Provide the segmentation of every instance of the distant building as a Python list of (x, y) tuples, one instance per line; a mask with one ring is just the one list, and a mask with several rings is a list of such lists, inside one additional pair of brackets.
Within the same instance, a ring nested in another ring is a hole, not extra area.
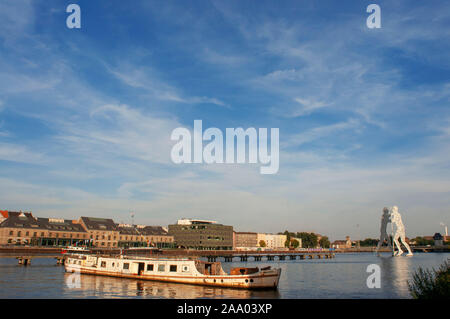
[(271, 249), (283, 248), (285, 247), (285, 243), (287, 239), (287, 236), (283, 234), (274, 234), (262, 233), (258, 233), (257, 235), (257, 239), (258, 247), (262, 247), (261, 244), (262, 240), (265, 244), (265, 247)]
[(75, 221), (56, 218), (37, 218), (28, 212), (8, 212), (8, 216), (0, 225), (0, 244), (29, 245), (49, 246), (68, 245), (85, 244), (89, 239), (86, 230), (79, 224)]
[(258, 234), (254, 232), (234, 232), (234, 248), (238, 249), (241, 248), (256, 248), (258, 244), (257, 236)]
[(350, 240), (350, 236), (346, 236), (346, 240), (335, 240), (331, 245), (332, 248), (351, 248), (352, 246), (352, 241)]
[(116, 225), (112, 219), (89, 217), (82, 217), (78, 220), (70, 220), (59, 218), (37, 218), (33, 216), (31, 212), (16, 212), (0, 211), (0, 245), (26, 245), (49, 246), (64, 246), (73, 245), (94, 246), (102, 248), (152, 246), (160, 248), (172, 247), (174, 241), (173, 236), (169, 236), (167, 229), (160, 226), (132, 225), (134, 226), (124, 224)]
[(442, 241), (444, 241), (444, 237), (439, 233), (435, 233), (433, 237), (435, 247), (436, 246), (443, 246), (444, 242)]
[(174, 237), (169, 235), (167, 230), (160, 226), (133, 225), (125, 224), (118, 224), (117, 227), (119, 231), (119, 240), (118, 247), (152, 247), (164, 248), (171, 247), (174, 241)]
[(79, 222), (86, 230), (88, 232), (90, 241), (93, 246), (103, 248), (114, 247), (118, 247), (119, 235), (119, 231), (116, 225), (112, 219), (99, 218), (93, 217), (81, 217)]
[(233, 247), (233, 228), (234, 227), (220, 224), (215, 221), (202, 220), (198, 219), (182, 219), (173, 225), (169, 225), (169, 235), (173, 236), (177, 246), (188, 248), (204, 250), (231, 250)]

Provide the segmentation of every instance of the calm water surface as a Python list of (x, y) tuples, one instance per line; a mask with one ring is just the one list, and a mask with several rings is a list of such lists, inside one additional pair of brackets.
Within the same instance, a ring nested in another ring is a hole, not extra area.
[[(419, 266), (427, 268), (437, 267), (450, 257), (450, 253), (417, 253), (412, 257), (398, 257), (394, 258), (387, 254), (378, 257), (371, 253), (361, 253), (357, 254), (337, 254), (335, 259), (322, 259), (273, 262), (244, 262), (222, 263), (224, 270), (228, 271), (230, 267), (245, 265), (251, 267), (270, 265), (274, 267), (283, 268), (278, 291), (250, 291), (220, 288), (205, 287), (181, 284), (174, 284), (86, 275), (81, 275), (81, 288), (69, 288), (66, 283), (70, 274), (65, 274), (63, 266), (57, 266), (54, 259), (34, 259), (31, 266), (18, 266), (16, 259), (0, 258), (0, 298), (189, 298), (344, 298), (410, 298), (407, 285), (407, 281)], [(365, 270), (369, 264), (378, 264), (381, 269), (381, 289), (369, 289), (366, 285), (366, 280), (369, 274)]]

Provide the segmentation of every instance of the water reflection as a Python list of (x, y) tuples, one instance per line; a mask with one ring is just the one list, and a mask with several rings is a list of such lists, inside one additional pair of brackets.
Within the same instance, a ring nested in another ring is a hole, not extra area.
[[(412, 257), (393, 257), (389, 254), (384, 254), (380, 257), (370, 253), (338, 254), (335, 259), (292, 260), (267, 263), (274, 267), (282, 267), (282, 272), (278, 291), (250, 291), (188, 285), (86, 275), (80, 275), (80, 281), (81, 289), (69, 288), (67, 284), (70, 274), (65, 273), (63, 267), (55, 266), (54, 259), (35, 259), (29, 267), (17, 266), (17, 260), (5, 258), (0, 260), (0, 298), (188, 298), (374, 298), (410, 298), (407, 282), (418, 267), (428, 268), (437, 267), (450, 257), (450, 253), (417, 253)], [(381, 269), (381, 289), (371, 289), (367, 287), (366, 282), (368, 275), (366, 269), (369, 264), (379, 264)], [(263, 267), (266, 263), (250, 261), (246, 263), (223, 263), (224, 269), (228, 270), (232, 267), (246, 266), (251, 267)]]
[[(252, 291), (217, 287), (198, 286), (194, 285), (148, 281), (89, 275), (82, 274), (80, 277), (80, 288), (73, 288), (65, 287), (64, 293), (72, 296), (76, 294), (80, 297), (88, 298), (89, 297), (98, 297), (117, 298), (132, 297), (155, 298), (189, 299), (202, 298), (279, 298), (279, 292), (271, 290)], [(65, 281), (69, 280), (71, 274), (65, 273)]]
[(403, 296), (408, 295), (408, 286), (407, 282), (410, 277), (412, 270), (412, 266), (415, 256), (409, 257), (404, 256), (394, 257), (386, 254), (379, 257), (379, 264), (381, 269), (382, 289), (390, 292), (395, 295), (399, 296)]

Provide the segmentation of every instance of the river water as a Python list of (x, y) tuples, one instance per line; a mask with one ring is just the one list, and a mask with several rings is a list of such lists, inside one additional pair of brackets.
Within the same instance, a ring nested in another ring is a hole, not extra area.
[[(34, 259), (31, 266), (18, 266), (16, 259), (0, 258), (0, 298), (180, 298), (184, 299), (201, 298), (390, 298), (410, 298), (407, 282), (418, 267), (429, 268), (436, 268), (450, 257), (450, 253), (417, 253), (411, 257), (392, 257), (386, 253), (378, 257), (372, 253), (337, 254), (335, 259), (327, 259), (272, 261), (222, 263), (224, 270), (237, 266), (260, 267), (268, 265), (281, 268), (282, 272), (278, 291), (250, 291), (222, 288), (216, 288), (179, 284), (174, 284), (87, 275), (80, 275), (79, 288), (74, 288), (70, 283), (70, 274), (64, 272), (64, 266), (57, 266), (55, 259)], [(378, 264), (381, 270), (381, 288), (368, 288), (366, 282), (368, 275), (367, 266), (371, 264)]]

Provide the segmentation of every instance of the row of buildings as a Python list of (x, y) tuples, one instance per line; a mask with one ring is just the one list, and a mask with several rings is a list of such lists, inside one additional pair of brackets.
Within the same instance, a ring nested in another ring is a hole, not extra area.
[[(235, 232), (232, 226), (224, 225), (213, 221), (194, 219), (179, 219), (176, 224), (166, 227), (156, 226), (117, 224), (111, 219), (88, 217), (81, 217), (77, 220), (72, 220), (56, 218), (42, 218), (33, 216), (31, 212), (18, 212), (0, 211), (0, 245), (64, 246), (73, 245), (83, 245), (107, 248), (152, 246), (162, 248), (178, 247), (190, 249), (213, 250), (252, 249), (263, 247), (269, 249), (285, 248), (286, 235), (282, 235), (251, 232)], [(301, 239), (297, 239), (300, 247), (301, 247)]]
[(131, 225), (123, 224), (117, 224), (111, 219), (88, 217), (82, 217), (77, 220), (72, 220), (56, 218), (46, 218), (34, 217), (31, 212), (18, 212), (0, 211), (0, 245), (9, 245), (58, 246), (79, 245), (101, 247), (105, 248), (153, 246), (163, 248), (168, 247), (172, 247), (174, 243), (174, 237), (168, 234), (168, 230), (160, 226)]
[[(180, 247), (193, 249), (214, 250), (219, 249), (223, 250), (238, 249), (255, 249), (260, 248), (275, 249), (284, 248), (287, 237), (286, 235), (249, 232), (238, 232), (234, 231), (232, 226), (223, 225), (214, 221), (194, 219), (180, 219), (176, 224), (168, 226), (169, 234), (173, 235), (177, 246)], [(301, 239), (297, 239), (299, 242), (299, 247), (301, 247)]]

